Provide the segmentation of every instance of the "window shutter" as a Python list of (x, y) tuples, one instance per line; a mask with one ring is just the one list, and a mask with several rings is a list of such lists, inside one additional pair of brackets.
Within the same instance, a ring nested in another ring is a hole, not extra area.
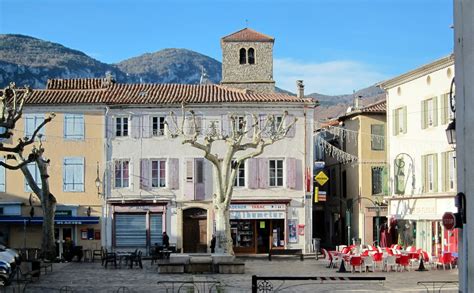
[(433, 160), (434, 172), (433, 171), (434, 177), (434, 185), (433, 192), (438, 192), (438, 154), (434, 154), (433, 156)]
[(145, 190), (149, 190), (151, 186), (150, 181), (151, 170), (150, 169), (150, 160), (148, 159), (141, 159), (140, 162), (140, 189)]
[(399, 122), (398, 121), (398, 115), (397, 110), (392, 110), (392, 124), (393, 134), (394, 136), (398, 135), (399, 130), (398, 127)]
[[(166, 124), (165, 127), (165, 132), (167, 136), (167, 137), (171, 137), (172, 134), (176, 134), (175, 133), (177, 130), (176, 126), (172, 118), (173, 118), (172, 116), (168, 115), (165, 119)], [(174, 118), (176, 118), (176, 122), (179, 123), (180, 119), (179, 121), (180, 118), (175, 116)]]
[(248, 180), (249, 178), (248, 187), (250, 189), (257, 189), (258, 187), (258, 159), (254, 158), (250, 158), (249, 160), (248, 158)]
[(441, 190), (444, 192), (448, 190), (449, 189), (448, 186), (449, 174), (447, 167), (449, 163), (448, 162), (448, 158), (447, 156), (448, 152), (445, 152), (441, 153), (441, 177), (442, 179), (441, 184), (442, 182)]
[(129, 126), (131, 133), (132, 138), (136, 139), (140, 138), (141, 126), (141, 117), (136, 115), (132, 115), (131, 118), (131, 122), (130, 120)]
[(268, 183), (269, 179), (268, 177), (269, 171), (269, 166), (268, 159), (266, 158), (259, 158), (258, 161), (258, 186), (259, 188), (264, 189), (268, 187)]
[(264, 129), (266, 125), (267, 118), (265, 114), (261, 114), (258, 116), (259, 122), (260, 130), (263, 130), (261, 134), (261, 138), (268, 137), (269, 124), (265, 130), (264, 130)]
[(195, 200), (204, 200), (205, 198), (205, 194), (204, 173), (204, 160), (200, 158), (196, 158), (198, 159), (194, 159), (195, 175)]
[(422, 192), (426, 192), (428, 190), (427, 185), (428, 185), (427, 170), (427, 159), (425, 155), (423, 156), (422, 157), (422, 175), (421, 173), (422, 181)]
[(385, 166), (383, 167), (382, 168), (382, 189), (383, 195), (387, 195), (389, 194), (388, 185), (388, 170), (386, 166)]
[(446, 94), (444, 94), (440, 96), (440, 114), (441, 112), (440, 120), (440, 124), (442, 125), (446, 124), (447, 120), (447, 113)]
[(197, 132), (198, 132), (199, 135), (203, 134), (203, 116), (201, 115), (197, 115), (199, 116), (195, 116), (196, 120), (196, 124), (197, 128), (195, 129), (193, 130)]
[(221, 134), (224, 135), (230, 135), (231, 132), (229, 115), (227, 114), (222, 114), (221, 117)]
[(253, 134), (254, 130), (252, 126), (253, 126), (253, 117), (250, 113), (249, 115), (246, 115), (246, 131), (248, 131), (247, 136), (249, 138), (253, 138)]
[[(291, 138), (295, 136), (297, 124), (295, 122), (288, 132), (287, 137)], [(293, 121), (294, 119), (294, 115), (287, 115), (285, 120), (285, 126), (286, 126), (290, 125)]]
[(151, 119), (149, 115), (144, 115), (142, 119), (142, 125), (141, 129), (142, 133), (141, 134), (143, 138), (149, 138), (151, 135), (151, 125), (150, 121)]
[(187, 200), (193, 200), (195, 197), (195, 191), (194, 184), (195, 180), (194, 173), (194, 160), (192, 159), (186, 159), (185, 164), (185, 169), (186, 171), (184, 191), (186, 201)]
[(427, 104), (425, 100), (424, 100), (422, 101), (421, 102), (421, 129), (426, 129), (427, 127)]
[(177, 158), (172, 158), (168, 159), (168, 170), (167, 170), (169, 175), (168, 178), (168, 185), (171, 190), (178, 190), (179, 188), (179, 159)]
[(294, 158), (286, 158), (286, 162), (287, 174), (286, 173), (287, 188), (291, 189), (295, 189), (296, 187), (296, 159)]
[(405, 107), (407, 106), (403, 107), (402, 112), (403, 110), (403, 133), (406, 134), (407, 132), (407, 107)]
[(433, 125), (435, 128), (438, 124), (438, 106), (438, 97), (434, 96), (436, 97), (433, 97)]
[(106, 116), (106, 138), (110, 138), (111, 139), (115, 137), (115, 117), (113, 116)]

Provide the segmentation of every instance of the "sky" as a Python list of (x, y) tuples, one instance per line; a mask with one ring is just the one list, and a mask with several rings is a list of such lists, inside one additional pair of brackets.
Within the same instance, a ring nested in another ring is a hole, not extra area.
[(453, 50), (453, 11), (452, 0), (227, 0), (0, 0), (0, 33), (22, 34), (58, 43), (70, 48), (79, 50), (100, 61), (107, 63), (114, 63), (149, 52), (155, 52), (165, 48), (185, 48), (204, 54), (221, 61), (220, 38), (246, 27), (275, 37), (274, 54), (274, 79), (278, 87), (295, 92), (297, 79), (303, 79), (306, 87), (306, 93), (346, 94), (398, 75), (450, 54)]

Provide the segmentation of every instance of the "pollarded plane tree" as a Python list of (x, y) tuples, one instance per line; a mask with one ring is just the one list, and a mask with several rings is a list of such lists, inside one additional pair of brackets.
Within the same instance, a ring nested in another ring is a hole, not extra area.
[[(216, 242), (215, 253), (233, 254), (233, 250), (230, 225), (230, 214), (229, 210), (236, 178), (240, 166), (248, 159), (261, 155), (267, 147), (285, 138), (296, 122), (296, 118), (290, 121), (287, 111), (278, 116), (269, 114), (264, 121), (260, 121), (259, 116), (252, 114), (246, 114), (245, 116), (233, 114), (228, 115), (230, 130), (226, 133), (220, 129), (219, 125), (211, 121), (207, 129), (201, 130), (202, 118), (196, 115), (193, 110), (187, 110), (183, 104), (180, 117), (171, 112), (166, 122), (169, 135), (173, 138), (181, 138), (183, 144), (189, 145), (204, 152), (204, 158), (212, 164), (214, 185), (213, 204), (216, 226)], [(225, 152), (220, 147), (221, 153), (214, 152), (213, 148), (216, 144), (224, 145)]]
[[(32, 93), (31, 89), (27, 87), (18, 90), (13, 82), (9, 86), (0, 91), (0, 138), (3, 140), (0, 143), (0, 152), (7, 159), (0, 162), (0, 166), (10, 170), (21, 170), (31, 190), (40, 200), (43, 212), (42, 241), (42, 250), (46, 259), (54, 259), (56, 254), (55, 250), (54, 231), (54, 217), (56, 206), (56, 199), (50, 190), (48, 170), (49, 160), (44, 157), (45, 150), (42, 144), (40, 130), (54, 118), (55, 114), (51, 113), (30, 133), (25, 133), (25, 137), (20, 137), (16, 142), (13, 140), (14, 132), (20, 132), (17, 128), (17, 123), (22, 116), (25, 102)], [(27, 165), (33, 162), (37, 167), (39, 171), (41, 184), (37, 183), (32, 175)]]

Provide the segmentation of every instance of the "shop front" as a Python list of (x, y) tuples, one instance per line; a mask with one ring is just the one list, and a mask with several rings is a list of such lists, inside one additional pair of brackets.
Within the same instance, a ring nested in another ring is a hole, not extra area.
[(458, 229), (450, 230), (445, 229), (441, 222), (442, 217), (445, 212), (454, 212), (456, 209), (454, 205), (454, 197), (447, 196), (445, 197), (417, 198), (411, 199), (392, 199), (390, 206), (390, 216), (396, 219), (395, 230), (397, 237), (398, 243), (404, 246), (415, 246), (424, 250), (433, 255), (440, 255), (445, 252), (452, 252), (457, 253), (458, 249)]
[(139, 204), (133, 205), (121, 204), (113, 205), (113, 235), (112, 239), (114, 247), (118, 249), (141, 249), (147, 252), (154, 244), (162, 245), (162, 234), (166, 229), (166, 205), (143, 205)]
[(287, 203), (233, 203), (230, 207), (230, 214), (231, 232), (235, 253), (244, 253), (248, 254), (263, 253), (268, 253), (269, 249), (281, 248), (285, 248), (287, 244)]

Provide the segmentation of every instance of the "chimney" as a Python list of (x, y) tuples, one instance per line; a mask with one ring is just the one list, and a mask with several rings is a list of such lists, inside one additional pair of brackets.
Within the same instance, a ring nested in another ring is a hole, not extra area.
[(354, 110), (359, 110), (361, 108), (361, 104), (360, 102), (362, 97), (360, 94), (358, 97), (357, 95), (354, 99)]
[(304, 98), (304, 87), (303, 80), (298, 80), (296, 81), (297, 87), (297, 97), (300, 98)]

